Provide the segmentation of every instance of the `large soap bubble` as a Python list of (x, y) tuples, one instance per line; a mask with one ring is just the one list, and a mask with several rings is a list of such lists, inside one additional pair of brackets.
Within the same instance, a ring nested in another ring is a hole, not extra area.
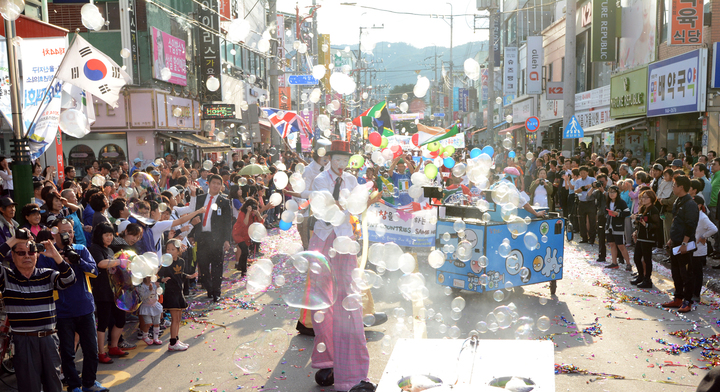
[(256, 242), (262, 242), (267, 236), (267, 230), (263, 224), (258, 222), (255, 222), (249, 226), (248, 230), (248, 234), (251, 239)]
[(248, 268), (247, 275), (247, 285), (246, 287), (249, 294), (254, 295), (266, 289), (272, 282), (271, 274), (272, 275), (273, 264), (271, 260), (267, 259), (261, 259), (256, 261)]
[(429, 254), (428, 258), (428, 262), (430, 266), (436, 269), (442, 267), (446, 260), (445, 255), (442, 251), (438, 250), (434, 250)]
[(279, 272), (286, 277), (286, 283), (280, 290), (282, 298), (288, 306), (312, 310), (326, 309), (334, 304), (337, 287), (329, 264), (325, 256), (317, 252), (311, 251), (305, 251), (286, 258), (279, 263)]
[(88, 120), (84, 113), (76, 109), (67, 109), (60, 114), (59, 125), (60, 129), (66, 134), (77, 138), (81, 138), (87, 134)]
[(132, 177), (133, 184), (132, 184), (137, 191), (139, 195), (136, 195), (139, 199), (143, 199), (150, 194), (159, 195), (160, 191), (158, 186), (153, 177), (149, 174), (145, 172), (139, 171), (135, 171)]
[(527, 232), (525, 235), (523, 240), (525, 245), (528, 250), (534, 250), (539, 247), (537, 235), (532, 232)]
[(256, 338), (248, 342), (240, 344), (235, 350), (233, 354), (233, 363), (245, 373), (257, 373), (278, 363), (288, 349), (289, 343), (288, 333), (285, 330), (278, 328), (271, 329), (260, 332)]

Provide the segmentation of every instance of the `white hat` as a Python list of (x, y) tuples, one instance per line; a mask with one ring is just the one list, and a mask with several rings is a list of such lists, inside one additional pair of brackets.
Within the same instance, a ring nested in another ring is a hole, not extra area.
[(126, 229), (131, 223), (129, 220), (123, 220), (119, 223), (118, 228), (118, 232), (119, 234), (124, 232)]
[(171, 196), (175, 197), (179, 195), (179, 193), (178, 189), (174, 186), (167, 188), (167, 190), (173, 195)]

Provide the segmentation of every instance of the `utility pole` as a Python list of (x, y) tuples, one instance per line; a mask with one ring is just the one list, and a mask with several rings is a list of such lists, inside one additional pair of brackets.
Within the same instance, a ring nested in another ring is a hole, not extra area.
[[(362, 62), (362, 51), (361, 46), (362, 36), (363, 30), (376, 29), (384, 29), (384, 23), (380, 26), (375, 25), (367, 27), (359, 26), (359, 35), (358, 50), (356, 71), (356, 90), (358, 94), (357, 101), (358, 102), (362, 101), (363, 88), (361, 88), (361, 73), (363, 69), (366, 69)], [(357, 115), (361, 114), (362, 106), (360, 106), (356, 109), (358, 110)], [(367, 84), (362, 87), (367, 88)]]
[[(268, 84), (269, 88), (270, 106), (275, 108), (279, 108), (278, 71), (278, 65), (280, 60), (277, 56), (278, 52), (277, 28), (274, 33), (271, 29), (271, 54), (269, 64), (269, 70), (268, 74), (270, 78)], [(269, 25), (272, 23), (277, 21), (277, 12), (276, 8), (277, 0), (268, 0), (269, 11), (267, 23)]]
[[(575, 113), (576, 74), (576, 61), (575, 57), (576, 49), (576, 27), (575, 23), (576, 9), (576, 1), (567, 1), (566, 6), (565, 49), (565, 62), (563, 94), (564, 103), (563, 130), (570, 122)], [(563, 149), (573, 151), (575, 143), (575, 139), (563, 139), (562, 145)]]
[[(32, 169), (28, 139), (24, 136), (24, 129), (22, 115), (22, 103), (19, 90), (20, 85), (19, 81), (17, 57), (16, 52), (17, 48), (14, 44), (15, 32), (15, 21), (4, 20), (4, 26), (8, 59), (8, 74), (10, 81), (10, 94), (11, 102), (13, 134), (12, 144), (12, 156), (13, 160), (11, 168), (14, 181), (14, 201), (22, 206), (29, 203), (33, 194), (32, 177)], [(19, 221), (25, 221), (18, 208), (15, 214)]]

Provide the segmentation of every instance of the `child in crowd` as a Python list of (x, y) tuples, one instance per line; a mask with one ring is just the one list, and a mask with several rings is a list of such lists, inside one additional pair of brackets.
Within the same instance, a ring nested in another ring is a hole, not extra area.
[[(157, 282), (152, 282), (150, 277), (145, 277), (142, 284), (138, 286), (137, 290), (142, 302), (139, 309), (139, 315), (144, 319), (144, 323), (141, 327), (142, 333), (142, 340), (148, 345), (162, 345), (162, 341), (159, 339), (160, 329), (160, 320), (163, 312), (163, 308), (158, 299), (158, 292), (159, 286)], [(149, 338), (148, 331), (151, 324), (153, 327), (153, 337)]]
[(169, 351), (184, 351), (188, 349), (188, 345), (180, 341), (178, 336), (182, 312), (188, 306), (183, 294), (183, 283), (185, 278), (193, 279), (197, 277), (197, 272), (191, 275), (185, 274), (185, 260), (180, 257), (182, 244), (180, 240), (174, 239), (170, 239), (166, 246), (166, 252), (172, 256), (173, 260), (172, 264), (166, 267), (162, 267), (159, 272), (160, 279), (165, 285), (164, 301), (165, 307), (171, 313), (170, 340)]

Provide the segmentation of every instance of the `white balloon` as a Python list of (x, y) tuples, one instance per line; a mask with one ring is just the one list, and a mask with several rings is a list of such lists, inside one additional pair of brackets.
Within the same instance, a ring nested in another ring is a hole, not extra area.
[(245, 41), (251, 29), (250, 23), (244, 19), (239, 18), (234, 20), (228, 25), (226, 39), (230, 41), (236, 42), (240, 42)]
[(409, 107), (408, 106), (407, 102), (402, 102), (399, 106), (400, 110), (404, 113), (406, 113)]
[(313, 67), (312, 74), (314, 78), (319, 80), (323, 78), (325, 75), (327, 70), (326, 69), (324, 65), (319, 64), (314, 66)]
[(279, 193), (274, 193), (270, 196), (269, 201), (269, 203), (274, 206), (276, 206), (282, 203), (282, 195)]
[(218, 90), (220, 86), (220, 81), (215, 76), (211, 76), (207, 79), (206, 84), (206, 86), (209, 91), (213, 92)]
[(281, 171), (279, 171), (273, 176), (273, 181), (276, 187), (276, 189), (283, 189), (287, 186), (288, 182), (288, 177), (286, 173)]

